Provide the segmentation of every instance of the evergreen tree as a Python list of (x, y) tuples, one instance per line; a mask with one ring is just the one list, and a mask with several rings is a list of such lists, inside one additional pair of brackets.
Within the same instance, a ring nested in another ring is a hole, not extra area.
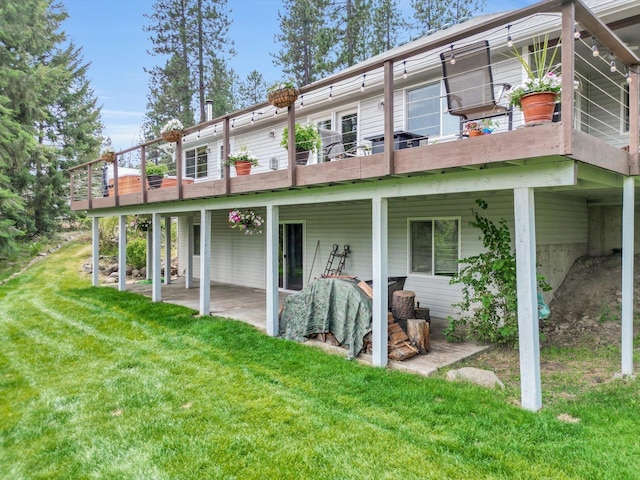
[[(153, 46), (151, 53), (166, 58), (164, 66), (157, 66), (148, 71), (150, 75), (150, 86), (147, 105), (147, 130), (149, 134), (157, 135), (163, 123), (170, 118), (178, 118), (186, 125), (193, 124), (197, 116), (201, 122), (205, 120), (205, 99), (218, 96), (219, 81), (225, 83), (230, 74), (226, 66), (226, 56), (234, 54), (232, 44), (227, 37), (229, 23), (226, 7), (226, 0), (157, 0), (153, 7), (153, 13), (147, 16), (151, 22), (145, 29), (150, 33)], [(226, 104), (233, 104), (228, 98)]]
[(373, 0), (345, 0), (342, 2), (336, 2), (331, 16), (334, 23), (336, 47), (335, 47), (337, 59), (335, 67), (342, 69), (348, 67), (364, 60), (370, 56), (372, 1)]
[(246, 79), (242, 81), (238, 87), (237, 96), (238, 104), (239, 108), (245, 108), (265, 100), (267, 96), (267, 86), (262, 74), (255, 70), (253, 70), (247, 75)]
[(96, 101), (85, 77), (87, 66), (82, 64), (81, 51), (70, 43), (65, 46), (67, 36), (60, 28), (67, 15), (63, 8), (49, 0), (24, 0), (20, 2), (0, 0), (0, 131), (0, 238), (0, 256), (6, 257), (20, 237), (30, 238), (55, 231), (59, 217), (67, 214), (67, 183), (64, 177), (64, 168), (86, 159), (88, 155), (97, 153), (101, 128)]
[(486, 0), (469, 0), (465, 1), (457, 0), (411, 0), (411, 3), (416, 21), (415, 25), (421, 35), (423, 35), (452, 26), (472, 18), (476, 12), (481, 12), (484, 8), (486, 4)]
[(406, 31), (409, 27), (408, 23), (403, 19), (397, 0), (376, 0), (373, 5), (371, 16), (371, 33), (369, 43), (369, 52), (371, 56), (377, 55), (397, 46), (400, 44), (400, 35)]
[(331, 5), (331, 0), (283, 0), (283, 6), (284, 14), (279, 11), (280, 32), (274, 36), (282, 45), (281, 50), (273, 56), (275, 65), (281, 68), (283, 73), (295, 80), (300, 87), (313, 82), (332, 72), (335, 65), (332, 54), (332, 50), (336, 44), (335, 28), (331, 26), (326, 13)]

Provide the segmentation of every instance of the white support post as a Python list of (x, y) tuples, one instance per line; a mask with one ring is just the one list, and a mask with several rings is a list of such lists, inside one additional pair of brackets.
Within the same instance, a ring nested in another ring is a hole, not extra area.
[(194, 245), (193, 222), (193, 218), (189, 215), (187, 218), (187, 254), (185, 270), (185, 288), (189, 289), (193, 288), (193, 267)]
[(118, 242), (119, 247), (118, 254), (118, 287), (119, 291), (126, 291), (126, 250), (127, 246), (126, 223), (126, 215), (119, 215), (119, 238)]
[(279, 320), (278, 316), (279, 310), (278, 283), (278, 251), (279, 229), (279, 206), (267, 205), (266, 220), (266, 290), (266, 330), (268, 335), (276, 337), (279, 333)]
[(634, 196), (635, 180), (633, 176), (624, 178), (623, 189), (622, 232), (622, 280), (621, 341), (622, 367), (621, 371), (623, 375), (633, 375), (633, 336), (634, 270)]
[(161, 286), (162, 288), (161, 279), (161, 215), (155, 212), (152, 216), (152, 223), (151, 227), (152, 235), (152, 301), (157, 302), (161, 302)]
[(518, 317), (521, 387), (521, 406), (527, 410), (538, 411), (542, 406), (539, 335), (537, 298), (536, 255), (535, 220), (534, 192), (532, 188), (516, 188), (514, 192), (514, 202), (517, 286), (517, 313)]
[(152, 227), (150, 226), (146, 233), (146, 241), (147, 245), (146, 252), (147, 253), (146, 258), (146, 280), (150, 280), (152, 278), (153, 252), (152, 253), (153, 248), (152, 243)]
[(171, 282), (171, 252), (172, 220), (170, 216), (165, 216), (165, 248), (164, 281), (165, 285), (169, 285)]
[(99, 242), (99, 217), (93, 217), (92, 220), (92, 285), (96, 287), (99, 286)]
[(388, 256), (388, 198), (372, 198), (372, 261), (373, 295), (372, 342), (373, 351), (372, 364), (379, 367), (386, 367), (388, 360)]
[(211, 275), (210, 271), (211, 265), (211, 211), (203, 209), (201, 213), (200, 240), (200, 278), (199, 301), (199, 315), (210, 315), (210, 283)]

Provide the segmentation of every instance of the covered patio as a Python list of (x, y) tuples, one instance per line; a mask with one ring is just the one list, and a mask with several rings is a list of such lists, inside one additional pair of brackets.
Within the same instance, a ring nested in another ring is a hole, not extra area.
[[(472, 342), (452, 343), (444, 339), (443, 331), (448, 324), (446, 319), (432, 317), (430, 329), (430, 350), (427, 355), (418, 355), (402, 362), (389, 360), (388, 364), (390, 368), (427, 376), (431, 375), (442, 368), (451, 366), (463, 360), (474, 356), (491, 348), (491, 345), (483, 345)], [(211, 315), (238, 320), (249, 324), (266, 333), (266, 290), (212, 282), (210, 287)], [(162, 284), (162, 301), (187, 307), (197, 312), (199, 308), (199, 288), (185, 289), (184, 278), (171, 280), (171, 284)], [(317, 347), (329, 352), (347, 357), (347, 350), (318, 340), (307, 340), (306, 344)], [(127, 291), (152, 297), (152, 284), (128, 283)], [(362, 363), (372, 365), (371, 355), (360, 354), (357, 358)], [(278, 295), (280, 306), (290, 293), (279, 291)]]

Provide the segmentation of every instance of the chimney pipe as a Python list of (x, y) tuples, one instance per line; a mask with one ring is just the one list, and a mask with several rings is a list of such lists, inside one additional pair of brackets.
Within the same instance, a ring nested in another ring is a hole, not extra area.
[(207, 99), (206, 101), (205, 99), (206, 117), (206, 121), (211, 121), (213, 117), (213, 101), (209, 99)]

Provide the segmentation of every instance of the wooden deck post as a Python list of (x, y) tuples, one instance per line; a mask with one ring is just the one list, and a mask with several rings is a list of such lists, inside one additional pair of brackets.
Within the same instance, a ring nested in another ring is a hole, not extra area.
[(562, 79), (562, 91), (571, 93), (562, 96), (561, 107), (561, 114), (565, 154), (571, 154), (573, 149), (574, 107), (574, 89), (575, 67), (575, 49), (573, 37), (575, 26), (575, 6), (573, 2), (566, 2), (562, 8), (562, 39), (563, 39), (561, 51)]
[(390, 60), (385, 62), (384, 67), (384, 155), (386, 168), (388, 174), (393, 174), (394, 140), (394, 110), (393, 75), (393, 61)]
[(141, 160), (140, 158), (141, 166), (141, 184), (142, 198), (142, 202), (146, 204), (147, 202), (147, 190), (146, 159), (146, 149), (145, 145), (141, 145)]
[(527, 410), (538, 411), (542, 405), (540, 370), (539, 341), (537, 298), (536, 253), (535, 222), (534, 193), (533, 188), (524, 187), (514, 189), (515, 242), (516, 246), (517, 304), (521, 382), (521, 406)]
[(266, 315), (266, 330), (268, 335), (273, 336), (277, 336), (279, 332), (279, 320), (278, 316), (279, 312), (278, 281), (278, 250), (279, 228), (279, 206), (267, 205), (266, 220)]
[(373, 288), (372, 353), (372, 362), (373, 366), (386, 367), (388, 360), (388, 293), (387, 282), (388, 276), (387, 272), (388, 268), (388, 198), (372, 198), (372, 266)]
[(151, 227), (152, 237), (152, 301), (157, 302), (161, 301), (161, 252), (161, 214), (156, 212), (152, 214), (152, 223)]
[(193, 218), (190, 214), (186, 219), (187, 239), (187, 253), (185, 269), (185, 288), (189, 289), (193, 288), (193, 267), (194, 245)]
[(634, 292), (634, 224), (635, 177), (625, 177), (623, 181), (622, 235), (622, 279), (621, 342), (622, 366), (621, 370), (623, 375), (631, 375), (633, 371), (633, 314)]
[(199, 314), (203, 316), (210, 314), (210, 283), (211, 275), (210, 271), (211, 265), (211, 219), (212, 217), (211, 210), (201, 209), (200, 239), (200, 276), (199, 299)]
[[(230, 124), (229, 117), (225, 116), (223, 122), (223, 149), (221, 162), (226, 162), (228, 158), (230, 151)], [(229, 194), (231, 189), (230, 184), (230, 165), (224, 165), (224, 193)]]
[(636, 175), (640, 174), (639, 156), (640, 142), (640, 76), (637, 70), (640, 68), (640, 65), (636, 65), (632, 68), (629, 68), (630, 81), (629, 86), (629, 139), (630, 165), (630, 175)]
[(288, 121), (287, 125), (288, 129), (288, 178), (290, 186), (296, 186), (296, 154), (295, 131), (296, 116), (295, 113), (295, 104), (288, 106)]
[(92, 285), (95, 287), (99, 286), (99, 217), (94, 216), (92, 219)]
[(127, 246), (126, 215), (119, 215), (119, 228), (118, 251), (118, 291), (126, 291), (126, 250)]

